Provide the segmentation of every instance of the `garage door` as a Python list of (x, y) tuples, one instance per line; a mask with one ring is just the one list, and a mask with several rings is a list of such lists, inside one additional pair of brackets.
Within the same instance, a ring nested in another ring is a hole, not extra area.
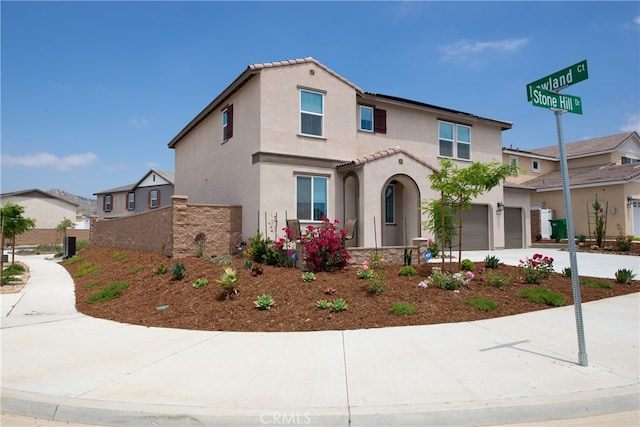
[(489, 249), (489, 231), (488, 208), (486, 205), (472, 205), (470, 209), (463, 211), (462, 250), (482, 250)]
[(505, 241), (505, 248), (509, 249), (512, 248), (523, 248), (522, 241), (523, 230), (522, 221), (522, 208), (504, 208), (504, 219)]

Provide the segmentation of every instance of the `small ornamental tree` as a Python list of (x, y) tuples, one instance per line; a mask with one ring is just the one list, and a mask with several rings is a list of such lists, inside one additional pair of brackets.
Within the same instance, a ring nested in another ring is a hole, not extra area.
[[(2, 230), (2, 249), (4, 249), (5, 243), (5, 238), (11, 240), (12, 250), (12, 259), (11, 263), (14, 264), (15, 260), (15, 239), (17, 235), (22, 234), (28, 230), (35, 227), (36, 220), (31, 218), (26, 218), (22, 216), (25, 210), (24, 206), (9, 202), (0, 208), (0, 218)], [(3, 269), (2, 261), (0, 261), (0, 269)]]
[[(462, 212), (470, 208), (473, 199), (499, 185), (506, 177), (517, 175), (518, 171), (517, 166), (509, 164), (502, 164), (494, 161), (490, 163), (474, 162), (465, 168), (457, 168), (451, 159), (445, 158), (440, 161), (440, 169), (429, 176), (432, 188), (441, 194), (440, 203), (440, 218), (433, 217), (439, 213), (432, 202), (423, 202), (422, 210), (430, 218), (427, 222), (427, 226), (438, 227), (431, 230), (438, 236), (443, 246), (456, 234), (446, 226), (454, 222), (454, 213), (458, 214), (457, 226), (458, 246), (458, 269), (460, 268), (462, 245)], [(444, 266), (444, 250), (442, 256), (442, 262)]]
[(61, 231), (63, 234), (63, 245), (67, 237), (67, 230), (71, 228), (74, 228), (75, 224), (69, 219), (65, 217), (64, 218), (61, 222), (57, 224), (56, 229), (57, 231)]
[(344, 229), (338, 230), (335, 225), (339, 223), (337, 219), (333, 223), (325, 217), (322, 222), (318, 227), (308, 226), (301, 239), (303, 245), (305, 250), (305, 260), (309, 268), (314, 271), (333, 271), (345, 267), (351, 256), (346, 249), (344, 243), (346, 233)]

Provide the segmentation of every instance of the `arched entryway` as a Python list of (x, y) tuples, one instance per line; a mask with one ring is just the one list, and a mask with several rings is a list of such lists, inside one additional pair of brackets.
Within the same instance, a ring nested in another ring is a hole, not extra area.
[[(360, 202), (359, 193), (359, 181), (358, 176), (354, 173), (350, 171), (343, 179), (343, 198), (344, 196), (343, 205), (344, 209), (343, 214), (343, 221), (345, 222), (350, 219), (355, 219), (359, 218), (359, 206)], [(359, 234), (356, 226), (356, 230), (354, 234), (354, 238), (346, 242), (346, 247), (355, 247), (359, 246)]]
[(420, 236), (421, 219), (420, 210), (420, 192), (416, 183), (410, 176), (399, 174), (391, 177), (385, 184), (382, 189), (381, 199), (382, 237), (382, 246), (412, 246), (412, 239)]

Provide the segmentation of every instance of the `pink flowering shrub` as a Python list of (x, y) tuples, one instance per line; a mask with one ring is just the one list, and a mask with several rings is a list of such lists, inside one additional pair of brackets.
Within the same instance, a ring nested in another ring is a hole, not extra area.
[(553, 258), (541, 255), (543, 254), (535, 253), (532, 258), (526, 258), (520, 261), (519, 267), (522, 269), (523, 275), (522, 279), (525, 283), (532, 284), (540, 284), (541, 279), (547, 278), (554, 272), (553, 265)]
[(305, 250), (305, 260), (309, 268), (313, 271), (333, 271), (345, 267), (350, 258), (350, 255), (343, 245), (346, 232), (342, 229), (337, 229), (338, 220), (331, 221), (324, 217), (322, 223), (319, 227), (308, 226), (301, 239), (303, 245)]

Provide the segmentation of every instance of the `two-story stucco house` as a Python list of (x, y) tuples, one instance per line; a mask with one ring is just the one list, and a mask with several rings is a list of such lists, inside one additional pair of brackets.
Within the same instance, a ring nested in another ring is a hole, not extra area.
[(112, 219), (145, 212), (154, 209), (171, 205), (171, 197), (174, 193), (174, 172), (158, 171), (151, 168), (138, 182), (94, 193), (97, 197), (97, 213), (98, 219)]
[[(286, 219), (298, 218), (302, 226), (318, 223), (323, 216), (341, 221), (357, 218), (357, 231), (351, 245), (363, 247), (412, 245), (412, 239), (430, 234), (421, 228), (425, 218), (419, 209), (422, 201), (440, 196), (431, 189), (427, 176), (438, 166), (440, 158), (453, 158), (458, 166), (463, 167), (473, 161), (488, 162), (501, 160), (502, 132), (511, 128), (511, 123), (406, 99), (367, 92), (313, 58), (306, 58), (279, 62), (255, 64), (249, 66), (168, 143), (175, 152), (175, 194), (188, 196), (190, 203), (242, 205), (243, 211), (243, 238), (254, 236), (257, 230), (281, 235)], [(505, 247), (503, 206), (515, 205), (520, 215), (520, 247), (530, 242), (528, 221), (529, 199), (514, 191), (505, 193), (501, 185), (478, 198), (464, 215), (463, 249), (491, 249)], [(277, 216), (277, 227), (272, 221)]]
[[(618, 134), (567, 143), (566, 148), (567, 163), (570, 184), (575, 235), (589, 235), (593, 233), (594, 222), (592, 205), (596, 198), (603, 206), (601, 213), (605, 214), (607, 219), (607, 236), (614, 236), (619, 232), (618, 228), (625, 234), (640, 236), (640, 138), (637, 132), (631, 131)], [(553, 145), (528, 151), (523, 151), (507, 148), (503, 148), (503, 162), (517, 163), (523, 172), (516, 178), (510, 177), (509, 181), (536, 189), (531, 195), (531, 207), (534, 211), (543, 210), (551, 210), (555, 218), (566, 218), (559, 158), (559, 149), (557, 145)], [(537, 218), (535, 214), (531, 218)]]

